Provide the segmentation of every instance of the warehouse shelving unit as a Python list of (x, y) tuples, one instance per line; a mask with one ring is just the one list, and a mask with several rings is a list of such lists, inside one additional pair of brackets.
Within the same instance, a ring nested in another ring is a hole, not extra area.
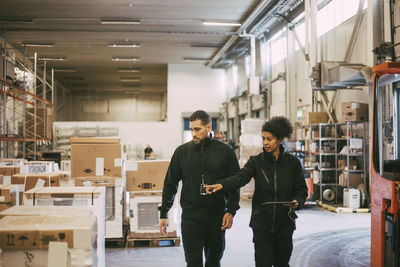
[(306, 152), (308, 152), (305, 162), (305, 168), (309, 169), (313, 169), (314, 181), (318, 188), (320, 201), (334, 202), (337, 203), (341, 199), (343, 188), (357, 187), (359, 182), (368, 185), (367, 180), (368, 165), (367, 158), (368, 154), (367, 141), (368, 122), (345, 122), (343, 123), (324, 123), (305, 126), (308, 131), (306, 141)]
[[(46, 66), (46, 62), (44, 62), (43, 69), (43, 77), (39, 77), (38, 70), (37, 54), (35, 52), (33, 64), (30, 69), (28, 66), (25, 52), (20, 60), (15, 58), (15, 48), (11, 47), (5, 39), (0, 39), (0, 61), (3, 65), (2, 72), (0, 76), (0, 134), (1, 150), (0, 157), (7, 158), (21, 157), (36, 160), (39, 146), (44, 145), (49, 145), (52, 139), (51, 120), (54, 95), (54, 70), (51, 70), (51, 82), (48, 82)], [(14, 70), (16, 68), (23, 72), (23, 80), (16, 81)], [(25, 80), (28, 74), (33, 77), (33, 85), (28, 85)]]

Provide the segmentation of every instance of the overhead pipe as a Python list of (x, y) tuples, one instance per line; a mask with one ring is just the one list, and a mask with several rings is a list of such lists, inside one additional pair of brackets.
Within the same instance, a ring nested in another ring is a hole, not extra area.
[(260, 14), (265, 8), (268, 5), (273, 1), (271, 0), (262, 0), (254, 9), (251, 13), (245, 20), (237, 31), (237, 35), (232, 35), (229, 39), (224, 45), (216, 54), (206, 66), (213, 67), (214, 65), (223, 55), (230, 47), (242, 32), (245, 32), (247, 28)]

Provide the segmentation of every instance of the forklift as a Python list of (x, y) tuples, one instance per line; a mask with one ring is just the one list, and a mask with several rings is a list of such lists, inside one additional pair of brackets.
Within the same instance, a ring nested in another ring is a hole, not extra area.
[(371, 267), (381, 267), (400, 266), (400, 62), (386, 62), (372, 68), (373, 76), (373, 85), (371, 94), (372, 114), (371, 186)]

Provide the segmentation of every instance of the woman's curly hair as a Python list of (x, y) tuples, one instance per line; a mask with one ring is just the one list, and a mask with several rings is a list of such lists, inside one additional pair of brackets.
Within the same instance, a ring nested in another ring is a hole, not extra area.
[(273, 134), (279, 140), (283, 140), (285, 137), (290, 138), (290, 137), (293, 132), (293, 127), (289, 120), (285, 117), (281, 116), (276, 116), (265, 122), (262, 127), (262, 132), (269, 132)]

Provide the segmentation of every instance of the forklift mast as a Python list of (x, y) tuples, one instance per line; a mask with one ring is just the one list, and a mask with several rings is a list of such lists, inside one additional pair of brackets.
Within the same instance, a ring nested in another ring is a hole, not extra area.
[(378, 267), (400, 266), (400, 81), (400, 62), (388, 62), (372, 67), (373, 75), (372, 102), (372, 139), (371, 162), (371, 266)]

